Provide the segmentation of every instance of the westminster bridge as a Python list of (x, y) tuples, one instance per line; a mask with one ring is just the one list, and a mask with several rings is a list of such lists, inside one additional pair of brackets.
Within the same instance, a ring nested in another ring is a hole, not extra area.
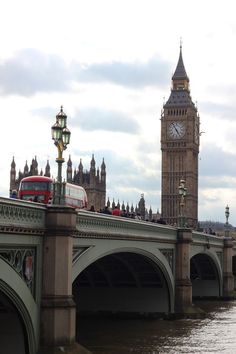
[(4, 354), (14, 353), (10, 346), (17, 342), (17, 354), (54, 353), (54, 348), (59, 348), (63, 352), (70, 352), (68, 348), (74, 348), (73, 353), (81, 351), (76, 343), (75, 332), (77, 313), (113, 313), (150, 315), (173, 314), (183, 315), (193, 310), (192, 299), (196, 297), (232, 298), (234, 291), (234, 274), (236, 274), (236, 242), (229, 237), (220, 237), (181, 228), (85, 211), (76, 211), (72, 208), (59, 206), (50, 206), (4, 198), (0, 198), (0, 320), (1, 324), (0, 344)]

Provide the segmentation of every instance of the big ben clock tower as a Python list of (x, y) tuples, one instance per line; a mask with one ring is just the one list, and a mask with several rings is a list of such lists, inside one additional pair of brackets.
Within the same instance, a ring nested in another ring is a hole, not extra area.
[(170, 96), (166, 103), (164, 104), (161, 117), (161, 139), (162, 161), (162, 187), (161, 206), (163, 219), (169, 224), (176, 225), (180, 214), (180, 204), (179, 187), (181, 179), (185, 180), (185, 185), (187, 189), (187, 194), (185, 200), (184, 213), (186, 217), (188, 227), (196, 229), (198, 220), (198, 165), (199, 143), (199, 117), (197, 109), (190, 96), (189, 79), (186, 73), (182, 56), (182, 46), (180, 46), (180, 51), (179, 58), (176, 69), (172, 77), (172, 86)]

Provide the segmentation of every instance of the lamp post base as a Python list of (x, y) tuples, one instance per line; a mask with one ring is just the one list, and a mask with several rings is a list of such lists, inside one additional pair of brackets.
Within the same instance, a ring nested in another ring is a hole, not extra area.
[(56, 205), (65, 205), (65, 182), (62, 183), (57, 181), (58, 182), (54, 182), (53, 187), (53, 204)]
[(184, 216), (179, 216), (178, 221), (178, 227), (182, 228), (186, 228), (187, 226), (186, 217)]

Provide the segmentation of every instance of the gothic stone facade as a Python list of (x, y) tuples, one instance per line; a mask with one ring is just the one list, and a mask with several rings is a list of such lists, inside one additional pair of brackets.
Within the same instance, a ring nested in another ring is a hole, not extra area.
[(90, 170), (88, 171), (83, 169), (82, 161), (80, 161), (78, 168), (73, 171), (71, 158), (70, 157), (67, 163), (67, 181), (74, 184), (81, 185), (86, 190), (88, 198), (88, 210), (94, 205), (95, 211), (99, 211), (103, 209), (105, 205), (106, 201), (106, 166), (103, 159), (100, 170), (96, 166), (94, 155), (92, 155), (92, 159), (90, 165)]
[[(86, 190), (88, 198), (88, 210), (93, 205), (96, 211), (104, 208), (105, 204), (106, 196), (106, 166), (103, 159), (100, 170), (95, 167), (96, 163), (93, 154), (92, 158), (89, 171), (84, 171), (81, 159), (77, 171), (75, 168), (73, 173), (71, 157), (70, 156), (67, 165), (67, 182), (79, 185), (83, 187)], [(32, 159), (32, 162), (29, 168), (27, 161), (22, 172), (20, 170), (17, 176), (16, 169), (16, 165), (14, 157), (11, 164), (10, 177), (10, 196), (12, 195), (12, 191), (14, 190), (18, 191), (20, 182), (24, 177), (36, 175), (40, 175), (50, 177), (51, 175), (50, 170), (50, 166), (48, 160), (45, 169), (44, 174), (42, 168), (39, 174), (37, 158), (36, 157)]]

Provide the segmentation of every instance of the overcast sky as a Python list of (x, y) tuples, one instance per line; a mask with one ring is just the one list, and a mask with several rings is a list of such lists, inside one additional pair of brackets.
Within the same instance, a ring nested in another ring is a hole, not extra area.
[(71, 131), (71, 142), (64, 154), (66, 161), (70, 153), (74, 168), (78, 166), (81, 157), (85, 169), (89, 169), (92, 153), (95, 157), (96, 167), (100, 167), (103, 156), (107, 167), (107, 197), (135, 205), (143, 192), (147, 207), (152, 207), (153, 211), (160, 210), (161, 153), (160, 148), (160, 114), (163, 103), (170, 96), (171, 78), (178, 60), (180, 41), (182, 37), (184, 65), (190, 80), (191, 95), (199, 110), (202, 132), (199, 159), (199, 220), (225, 221), (225, 205), (230, 207), (230, 222), (236, 226), (236, 38), (235, 1), (200, 0), (196, 1), (174, 0), (56, 0), (7, 0), (1, 6), (0, 37), (1, 48), (0, 56), (1, 164), (0, 194), (8, 197), (10, 165), (14, 155), (17, 170), (23, 169), (26, 160), (30, 163), (35, 155), (41, 168), (45, 169), (46, 161), (50, 162), (52, 174), (56, 177), (56, 162), (57, 150), (51, 139), (51, 129), (61, 105), (68, 116), (68, 127)]

